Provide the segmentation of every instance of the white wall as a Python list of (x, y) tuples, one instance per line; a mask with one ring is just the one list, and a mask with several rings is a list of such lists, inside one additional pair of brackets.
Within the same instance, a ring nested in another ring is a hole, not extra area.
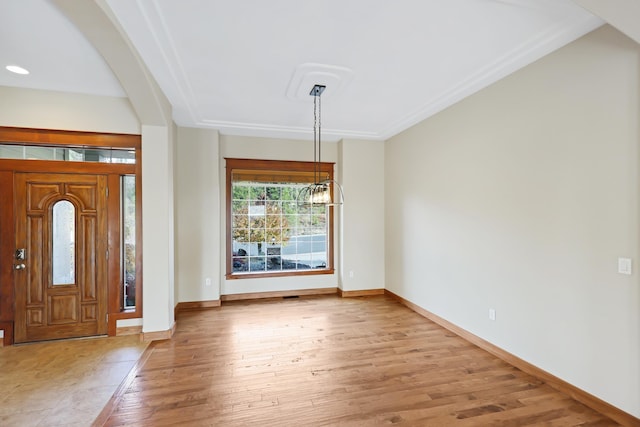
[(341, 287), (343, 291), (351, 291), (381, 289), (385, 287), (385, 269), (384, 262), (385, 250), (384, 227), (384, 142), (380, 141), (344, 140), (339, 142), (339, 167), (342, 184), (345, 189), (345, 203), (337, 212), (341, 217), (342, 228), (341, 233)]
[(79, 130), (95, 132), (135, 134), (141, 134), (141, 129), (138, 118), (129, 101), (125, 98), (98, 96), (0, 86), (0, 126), (68, 130)]
[(142, 186), (143, 266), (143, 332), (168, 331), (174, 323), (174, 250), (174, 225), (173, 158), (174, 148), (173, 129), (162, 126), (142, 125)]
[[(177, 258), (177, 285), (178, 295), (177, 302), (203, 301), (220, 299), (220, 281), (223, 274), (220, 270), (221, 238), (219, 220), (221, 214), (219, 172), (219, 141), (218, 132), (213, 130), (186, 128), (178, 128), (177, 173), (177, 188), (176, 195), (177, 217), (176, 244)], [(205, 285), (208, 277), (211, 282), (210, 286)]]
[(640, 44), (640, 27), (637, 23), (640, 22), (640, 3), (636, 0), (609, 0), (605, 2), (597, 0), (572, 0), (577, 4), (601, 18), (636, 42)]
[[(639, 230), (640, 154), (640, 47), (607, 25), (389, 140), (386, 145), (386, 285), (391, 291), (635, 416), (640, 416), (640, 300), (638, 268), (640, 264)], [(630, 276), (617, 273), (617, 257), (633, 258), (635, 270)], [(496, 321), (488, 320), (488, 308), (496, 309)]]
[[(214, 300), (227, 294), (335, 287), (339, 286), (346, 290), (363, 290), (384, 288), (384, 278), (384, 146), (382, 142), (350, 140), (337, 143), (323, 142), (323, 161), (336, 162), (335, 177), (345, 188), (346, 204), (335, 209), (334, 244), (336, 274), (315, 276), (226, 280), (226, 232), (224, 196), (226, 175), (225, 158), (253, 158), (257, 159), (311, 161), (313, 157), (313, 142), (304, 141), (218, 135), (214, 130), (178, 128), (177, 238), (178, 268), (178, 302)], [(353, 277), (343, 273), (342, 261), (354, 272)], [(204, 280), (209, 276), (212, 280), (212, 287), (207, 287)], [(340, 225), (343, 220), (344, 226), (340, 234)]]
[[(222, 198), (224, 197), (226, 176), (225, 165), (225, 158), (248, 158), (253, 159), (309, 161), (313, 161), (313, 142), (306, 141), (220, 135), (220, 185), (219, 190)], [(334, 287), (338, 287), (338, 274), (268, 278), (228, 280), (224, 277), (226, 273), (226, 248), (224, 238), (220, 238), (221, 295), (243, 293), (278, 291)], [(322, 162), (337, 162), (337, 143), (322, 141)], [(339, 242), (337, 231), (339, 227), (338, 214), (334, 225), (334, 247), (336, 268), (338, 272), (339, 251), (338, 253)], [(220, 236), (226, 236), (226, 220), (224, 203), (222, 203), (219, 214)], [(333, 178), (340, 182), (336, 169)]]

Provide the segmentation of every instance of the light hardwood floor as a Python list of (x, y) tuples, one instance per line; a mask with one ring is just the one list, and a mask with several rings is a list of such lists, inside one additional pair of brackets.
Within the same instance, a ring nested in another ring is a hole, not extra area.
[(244, 302), (229, 302), (216, 309), (180, 313), (174, 339), (150, 344), (146, 359), (120, 388), (97, 421), (97, 425), (173, 426), (376, 426), (380, 425), (453, 426), (612, 426), (616, 423), (500, 360), (419, 315), (387, 296), (352, 298), (324, 296)]
[(56, 341), (12, 346), (0, 348), (0, 426), (6, 427), (55, 426), (73, 427), (90, 426), (143, 353), (148, 344), (139, 342), (138, 336), (126, 336), (109, 338), (104, 337), (78, 340)]

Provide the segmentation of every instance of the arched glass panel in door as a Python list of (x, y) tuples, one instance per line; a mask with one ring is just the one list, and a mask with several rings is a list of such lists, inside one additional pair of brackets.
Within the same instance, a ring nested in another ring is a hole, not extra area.
[(52, 285), (66, 285), (75, 283), (75, 239), (76, 235), (75, 224), (75, 208), (73, 204), (66, 200), (62, 200), (55, 203), (53, 207), (52, 236)]

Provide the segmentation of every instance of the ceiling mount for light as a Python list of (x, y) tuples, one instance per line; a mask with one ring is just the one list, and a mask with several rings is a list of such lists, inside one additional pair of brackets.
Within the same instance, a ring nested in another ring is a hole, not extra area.
[(317, 97), (321, 96), (324, 91), (327, 88), (325, 87), (327, 86), (315, 84), (314, 86), (309, 94), (309, 95)]
[(324, 100), (343, 92), (348, 86), (354, 76), (353, 71), (347, 67), (326, 64), (314, 63), (304, 63), (296, 67), (287, 87), (286, 95), (289, 99), (307, 103), (309, 93), (309, 88), (317, 84), (327, 87), (329, 89), (323, 94)]
[[(321, 96), (327, 86), (323, 85), (315, 84), (309, 94), (314, 97), (314, 179), (314, 183), (303, 188), (299, 193), (297, 197), (297, 202), (299, 206), (316, 206), (321, 205), (328, 206), (339, 205), (343, 204), (344, 200), (343, 190), (339, 183), (332, 179), (327, 175), (323, 178), (322, 174), (321, 153)], [(337, 189), (334, 196), (333, 188)]]

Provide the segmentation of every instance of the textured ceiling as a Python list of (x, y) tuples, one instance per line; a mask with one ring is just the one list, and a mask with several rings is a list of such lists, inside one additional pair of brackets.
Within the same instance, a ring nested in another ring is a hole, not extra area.
[[(386, 139), (510, 73), (600, 26), (603, 22), (568, 0), (327, 0), (312, 2), (304, 0), (105, 0), (173, 106), (174, 120), (180, 125), (220, 129), (221, 133), (307, 139), (312, 134), (312, 98), (307, 94), (314, 82), (328, 85), (322, 99), (323, 133), (325, 139), (353, 138)], [(106, 64), (68, 20), (45, 0), (2, 1), (0, 19), (0, 85), (25, 87), (118, 96), (125, 96)], [(32, 70), (29, 76), (11, 75), (3, 69), (12, 62)]]

